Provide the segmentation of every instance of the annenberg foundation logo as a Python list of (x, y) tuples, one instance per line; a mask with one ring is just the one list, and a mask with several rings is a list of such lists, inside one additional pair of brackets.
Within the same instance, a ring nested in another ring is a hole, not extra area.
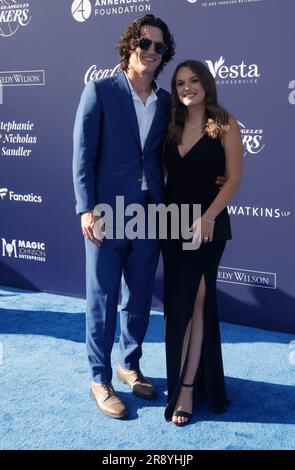
[(16, 0), (0, 0), (0, 36), (9, 37), (16, 33), (20, 26), (24, 27), (28, 25), (31, 19), (30, 14), (30, 7), (28, 2), (20, 2)]
[(44, 242), (28, 241), (22, 240), (18, 240), (14, 239), (8, 242), (5, 238), (1, 238), (2, 247), (1, 254), (3, 257), (14, 258), (39, 262), (46, 262), (46, 247)]
[(71, 12), (74, 19), (78, 22), (82, 23), (86, 21), (94, 14), (95, 17), (104, 16), (108, 16), (139, 13), (139, 14), (143, 15), (151, 11), (151, 0), (79, 0), (74, 0), (72, 3)]
[(261, 152), (264, 149), (265, 145), (263, 142), (263, 129), (255, 129), (247, 128), (244, 124), (239, 121), (237, 121), (240, 127), (244, 149), (244, 158), (248, 154), (251, 156), (255, 156)]
[(242, 60), (239, 64), (230, 64), (226, 63), (225, 59), (222, 55), (218, 60), (214, 61), (210, 60), (205, 60), (206, 63), (211, 73), (215, 79), (217, 85), (250, 85), (257, 84), (258, 80), (261, 75), (258, 68), (258, 64), (249, 64), (249, 65)]
[(72, 5), (72, 14), (74, 19), (79, 22), (85, 22), (90, 16), (92, 11), (92, 7), (90, 1), (88, 0), (74, 0), (73, 4)]
[(86, 72), (84, 78), (84, 80), (85, 86), (90, 80), (99, 79), (110, 77), (115, 75), (119, 72), (120, 68), (119, 64), (115, 66), (115, 67), (111, 69), (105, 68), (104, 69), (97, 67), (95, 64), (90, 66), (88, 70)]

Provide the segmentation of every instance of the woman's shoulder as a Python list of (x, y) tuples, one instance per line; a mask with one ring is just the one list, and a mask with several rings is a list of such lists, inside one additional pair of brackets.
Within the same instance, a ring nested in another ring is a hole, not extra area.
[(239, 129), (239, 125), (237, 119), (231, 114), (229, 114), (228, 119), (229, 128), (233, 127), (236, 128), (238, 127)]

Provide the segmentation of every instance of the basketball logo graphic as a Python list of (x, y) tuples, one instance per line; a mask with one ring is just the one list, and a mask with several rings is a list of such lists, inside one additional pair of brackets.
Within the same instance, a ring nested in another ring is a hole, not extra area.
[(9, 37), (16, 33), (20, 26), (26, 26), (30, 21), (28, 3), (21, 4), (15, 0), (0, 0), (0, 36)]
[(90, 0), (74, 0), (72, 6), (72, 14), (74, 19), (79, 22), (85, 22), (90, 17), (92, 9), (91, 5)]

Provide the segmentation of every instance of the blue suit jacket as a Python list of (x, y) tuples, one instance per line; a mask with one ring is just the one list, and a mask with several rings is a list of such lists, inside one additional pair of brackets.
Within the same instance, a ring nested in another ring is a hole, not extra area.
[(170, 97), (169, 93), (162, 89), (157, 90), (157, 110), (143, 150), (141, 147), (139, 131), (133, 100), (125, 74), (121, 72), (116, 76), (88, 82), (82, 94), (76, 117), (74, 129), (74, 143), (73, 174), (76, 199), (76, 210), (77, 214), (93, 209), (99, 203), (107, 203), (114, 206), (116, 195), (124, 195), (126, 204), (138, 202), (141, 189), (142, 174), (144, 170), (152, 201), (157, 204), (163, 201), (164, 180), (161, 155), (163, 140), (166, 132), (169, 109)]

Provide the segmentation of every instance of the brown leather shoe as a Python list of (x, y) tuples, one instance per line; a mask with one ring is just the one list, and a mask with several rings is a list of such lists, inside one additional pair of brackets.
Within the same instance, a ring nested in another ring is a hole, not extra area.
[(96, 403), (101, 412), (107, 416), (118, 419), (125, 418), (128, 414), (127, 410), (125, 406), (115, 391), (111, 383), (107, 384), (100, 384), (92, 382), (90, 390), (90, 396)]
[(140, 370), (131, 370), (124, 368), (120, 365), (118, 365), (117, 370), (117, 376), (120, 381), (128, 385), (134, 394), (140, 398), (149, 399), (155, 398), (156, 394), (156, 391), (151, 382), (146, 379), (143, 375)]

